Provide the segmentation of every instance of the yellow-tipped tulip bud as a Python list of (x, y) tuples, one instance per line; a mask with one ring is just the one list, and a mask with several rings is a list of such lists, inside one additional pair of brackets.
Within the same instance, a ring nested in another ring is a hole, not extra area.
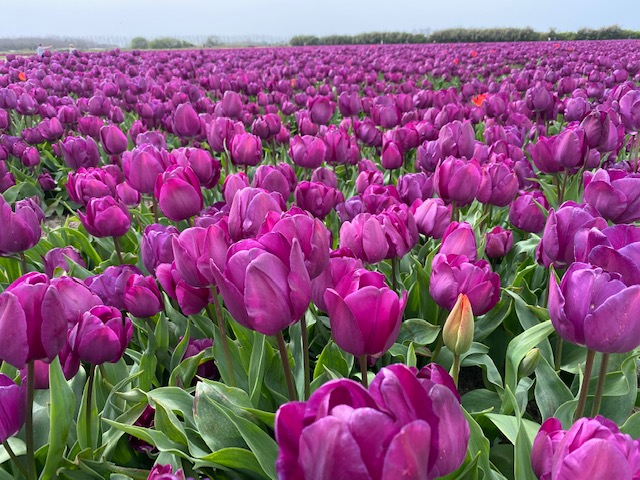
[(472, 308), (468, 297), (464, 294), (460, 294), (454, 306), (445, 322), (443, 330), (443, 339), (444, 343), (454, 354), (459, 355), (468, 351), (472, 345), (474, 333), (474, 318)]

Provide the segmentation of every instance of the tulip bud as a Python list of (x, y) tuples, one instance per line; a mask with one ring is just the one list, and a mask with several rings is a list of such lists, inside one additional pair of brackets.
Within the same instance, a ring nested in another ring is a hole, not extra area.
[(474, 318), (472, 308), (468, 298), (465, 294), (459, 294), (458, 298), (454, 306), (446, 320), (443, 328), (442, 335), (444, 343), (454, 354), (459, 355), (468, 351), (472, 345), (474, 332)]
[(520, 378), (527, 377), (531, 375), (536, 369), (540, 361), (541, 353), (539, 348), (535, 347), (530, 350), (525, 356), (519, 365), (518, 374)]

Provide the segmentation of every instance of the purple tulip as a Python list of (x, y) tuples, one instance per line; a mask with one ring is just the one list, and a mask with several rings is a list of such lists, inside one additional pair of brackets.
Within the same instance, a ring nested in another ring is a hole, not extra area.
[(585, 172), (584, 177), (585, 188), (584, 193), (584, 200), (595, 209), (606, 219), (616, 223), (630, 223), (640, 220), (640, 175), (626, 173), (622, 170), (612, 170), (608, 171), (599, 169), (595, 173)]
[(13, 380), (4, 374), (0, 374), (0, 442), (4, 443), (11, 437), (19, 432), (25, 421), (26, 391), (26, 381), (21, 385), (17, 385)]
[(619, 101), (621, 118), (627, 132), (632, 133), (638, 132), (640, 129), (640, 91), (636, 90), (631, 90), (624, 95)]
[(210, 303), (211, 297), (211, 291), (209, 287), (193, 287), (183, 280), (181, 276), (176, 269), (175, 262), (171, 264), (166, 263), (157, 265), (156, 272), (156, 276), (158, 281), (163, 289), (169, 297), (177, 301), (184, 315), (191, 315), (199, 313)]
[(472, 125), (468, 122), (462, 123), (458, 121), (454, 121), (442, 127), (439, 132), (438, 141), (443, 157), (453, 156), (459, 158), (464, 157), (467, 159), (471, 159), (473, 155), (475, 146), (475, 134)]
[[(197, 355), (201, 352), (212, 348), (213, 344), (213, 340), (209, 338), (205, 338), (203, 339), (190, 339), (186, 350), (183, 357), (183, 360)], [(198, 365), (197, 376), (213, 380), (221, 378), (213, 360), (209, 360)]]
[(440, 239), (451, 222), (452, 209), (452, 205), (445, 205), (442, 199), (438, 198), (429, 198), (423, 201), (417, 200), (411, 205), (410, 210), (414, 216), (419, 233), (432, 238)]
[(365, 170), (360, 172), (356, 178), (355, 184), (357, 192), (362, 195), (367, 189), (369, 187), (373, 185), (384, 186), (384, 180), (383, 173), (376, 169), (374, 170)]
[(215, 118), (207, 125), (207, 140), (212, 150), (219, 153), (225, 152), (225, 149), (230, 151), (232, 137), (237, 134), (245, 133), (244, 128), (241, 123), (237, 123), (226, 117), (218, 117), (220, 118)]
[(79, 251), (73, 247), (68, 246), (63, 248), (54, 248), (48, 251), (43, 258), (43, 262), (45, 273), (49, 278), (53, 278), (56, 269), (60, 269), (65, 272), (69, 271), (70, 267), (68, 258), (82, 267), (86, 269), (86, 265)]
[(262, 159), (263, 152), (262, 147), (262, 142), (260, 138), (254, 135), (247, 133), (240, 133), (232, 137), (229, 148), (231, 161), (236, 165), (252, 166), (256, 166)]
[(229, 213), (229, 234), (232, 239), (237, 241), (243, 238), (255, 237), (258, 233), (263, 223), (268, 212), (273, 211), (279, 214), (283, 211), (284, 206), (284, 202), (282, 198), (279, 194), (260, 189), (256, 189), (248, 187), (237, 192), (233, 199)]
[(35, 166), (40, 164), (41, 160), (40, 153), (36, 147), (27, 147), (23, 152), (21, 156), (21, 161), (23, 165), (29, 168), (35, 167)]
[(640, 312), (640, 285), (627, 286), (614, 274), (605, 273), (601, 268), (593, 267), (587, 264), (577, 262), (570, 265), (559, 286), (552, 272), (549, 296), (549, 310), (551, 321), (561, 337), (574, 344), (583, 345), (592, 350), (607, 353), (622, 353), (630, 351), (640, 345), (640, 329), (635, 322), (628, 321)]
[(227, 251), (231, 243), (225, 228), (219, 225), (213, 224), (206, 228), (196, 227), (186, 229), (180, 233), (178, 237), (172, 240), (176, 269), (182, 279), (189, 285), (193, 287), (208, 287), (215, 282), (209, 269), (211, 260), (220, 268), (224, 267)]
[(51, 176), (49, 172), (44, 172), (38, 176), (38, 183), (44, 192), (50, 191), (54, 190), (57, 186), (56, 182)]
[(128, 184), (136, 190), (143, 194), (152, 194), (158, 177), (169, 167), (168, 159), (164, 158), (161, 152), (155, 147), (149, 144), (145, 144), (123, 153), (122, 160), (122, 168)]
[(123, 265), (113, 266), (107, 267), (101, 274), (89, 277), (84, 281), (90, 290), (101, 298), (104, 304), (115, 307), (121, 310), (125, 310), (124, 301), (124, 289), (128, 280), (131, 275), (138, 274), (142, 275), (142, 272), (132, 265)]
[(363, 265), (361, 261), (352, 256), (351, 252), (346, 252), (343, 250), (338, 250), (331, 253), (327, 268), (322, 271), (320, 275), (312, 280), (311, 285), (311, 295), (313, 303), (323, 311), (327, 311), (327, 307), (324, 301), (324, 297), (325, 291), (329, 288), (334, 288), (344, 277), (350, 277), (355, 270), (363, 268)]
[(321, 125), (327, 125), (330, 121), (336, 106), (327, 97), (321, 96), (317, 96), (311, 99), (310, 99), (308, 103), (310, 119), (315, 123)]
[(410, 206), (417, 200), (425, 200), (433, 196), (433, 179), (425, 174), (423, 173), (417, 173), (413, 174), (406, 174), (398, 177), (397, 188), (400, 200), (408, 206)]
[(382, 225), (377, 216), (367, 213), (362, 213), (357, 215), (352, 221), (347, 221), (343, 223), (340, 229), (340, 246), (348, 248), (360, 259), (367, 263), (374, 264), (388, 257), (389, 248)]
[(159, 312), (163, 309), (163, 301), (156, 282), (153, 277), (134, 274), (128, 277), (123, 291), (124, 297), (124, 306), (134, 316), (143, 318), (152, 316)]
[(628, 435), (621, 433), (615, 423), (601, 416), (593, 418), (582, 418), (575, 422), (568, 431), (563, 430), (560, 421), (552, 417), (543, 423), (535, 439), (531, 456), (531, 465), (536, 476), (541, 480), (571, 480), (577, 478), (602, 479), (611, 478), (611, 474), (615, 471), (615, 478), (632, 480), (640, 470), (639, 442)]
[(434, 258), (432, 265), (432, 272), (429, 290), (432, 297), (441, 308), (452, 309), (455, 304), (459, 294), (463, 293), (467, 295), (472, 307), (473, 314), (477, 316), (485, 314), (496, 305), (500, 297), (500, 276), (492, 271), (489, 265), (485, 260), (479, 260), (471, 263), (466, 257), (457, 255), (447, 255), (439, 253)]
[(576, 232), (581, 229), (595, 227), (601, 229), (608, 227), (606, 221), (595, 212), (592, 208), (578, 205), (573, 202), (566, 202), (556, 211), (551, 209), (544, 228), (544, 232), (536, 251), (537, 262), (547, 268), (552, 265), (556, 268), (563, 268), (575, 261), (575, 253), (574, 249)]
[(168, 168), (163, 174), (158, 176), (156, 182), (154, 189), (154, 195), (158, 200), (159, 208), (166, 217), (174, 221), (179, 221), (188, 219), (195, 215), (203, 209), (203, 198), (199, 180), (191, 168), (175, 165)]
[(115, 363), (120, 360), (132, 336), (133, 330), (133, 325), (127, 317), (123, 317), (120, 311), (114, 307), (102, 306), (96, 306), (85, 312), (81, 319), (69, 332), (68, 340), (73, 352), (80, 360), (96, 365), (100, 365), (106, 362)]
[(90, 200), (86, 207), (86, 215), (79, 211), (78, 215), (81, 222), (89, 234), (99, 238), (104, 237), (119, 237), (125, 235), (128, 231), (131, 225), (131, 217), (127, 207), (122, 203), (109, 196), (95, 198)]
[(518, 178), (511, 168), (506, 163), (500, 162), (494, 162), (482, 166), (482, 176), (477, 196), (478, 201), (485, 204), (503, 207), (510, 204), (518, 191)]
[(403, 365), (382, 368), (372, 383), (371, 393), (352, 380), (342, 379), (328, 382), (313, 393), (307, 402), (291, 402), (281, 407), (276, 414), (275, 429), (279, 450), (276, 469), (281, 480), (303, 479), (340, 478), (388, 480), (398, 478), (398, 472), (403, 472), (407, 478), (434, 479), (452, 472), (464, 462), (469, 438), (469, 428), (458, 401), (446, 386), (416, 376), (416, 372)]
[(83, 167), (79, 168), (76, 172), (70, 172), (66, 186), (67, 193), (72, 201), (86, 206), (91, 199), (107, 196), (115, 196), (117, 185), (123, 181), (120, 169), (114, 165), (111, 165), (100, 168), (89, 168), (88, 170)]
[(103, 303), (100, 297), (92, 292), (86, 285), (76, 278), (65, 276), (50, 279), (50, 285), (57, 290), (63, 316), (70, 328), (77, 323), (84, 312), (88, 311), (91, 307), (99, 305)]
[(511, 249), (513, 245), (513, 235), (510, 230), (506, 230), (499, 226), (495, 226), (491, 231), (486, 232), (485, 237), (486, 237), (485, 252), (487, 256), (492, 259), (504, 257)]
[(438, 165), (434, 174), (433, 181), (435, 190), (439, 197), (448, 203), (455, 203), (456, 206), (460, 207), (468, 205), (472, 203), (478, 192), (481, 182), (481, 172), (480, 167), (475, 160), (468, 161), (462, 160), (453, 157), (449, 157)]
[(222, 189), (224, 198), (226, 203), (230, 206), (232, 203), (236, 193), (241, 190), (245, 188), (250, 186), (249, 178), (247, 176), (244, 172), (239, 172), (234, 174), (228, 175), (225, 179)]
[(477, 245), (474, 231), (471, 225), (466, 222), (460, 223), (453, 221), (446, 229), (442, 237), (442, 243), (439, 252), (446, 255), (464, 255), (471, 262), (475, 261), (477, 257)]
[[(173, 467), (171, 464), (165, 465), (156, 464), (150, 472), (146, 480), (186, 480), (182, 469), (177, 470), (174, 474)], [(226, 92), (229, 93), (236, 93), (234, 92)]]
[(323, 183), (303, 181), (299, 183), (294, 192), (294, 197), (296, 205), (312, 214), (314, 216), (322, 220), (339, 204), (344, 202), (344, 197), (341, 191), (334, 188), (329, 187)]
[(324, 162), (327, 157), (327, 146), (322, 138), (306, 135), (304, 136), (295, 136), (290, 141), (289, 155), (295, 164), (305, 168), (314, 169), (318, 167)]
[(402, 147), (394, 141), (388, 141), (383, 146), (381, 157), (381, 162), (384, 169), (391, 170), (397, 169), (402, 167), (404, 162), (403, 153)]
[(179, 231), (173, 226), (166, 226), (158, 224), (151, 224), (146, 227), (143, 234), (141, 242), (140, 252), (143, 264), (149, 273), (153, 274), (157, 266), (162, 263), (172, 263), (174, 259), (174, 255), (172, 243), (173, 239), (178, 237)]
[(509, 214), (509, 221), (516, 227), (527, 232), (534, 233), (540, 233), (544, 228), (546, 220), (546, 216), (542, 209), (546, 210), (550, 207), (542, 191), (534, 191), (530, 192), (520, 191), (510, 207)]
[(127, 149), (128, 141), (126, 135), (115, 125), (105, 125), (100, 130), (100, 138), (105, 152), (110, 155), (120, 155)]
[(171, 153), (176, 157), (176, 163), (183, 167), (189, 166), (193, 170), (201, 184), (205, 188), (210, 189), (216, 186), (220, 178), (221, 165), (219, 161), (211, 157), (208, 151), (197, 148), (185, 148), (176, 150)]
[(21, 368), (27, 363), (33, 360), (44, 359), (51, 361), (58, 354), (65, 342), (67, 331), (67, 321), (59, 294), (56, 288), (50, 285), (49, 280), (44, 274), (32, 272), (19, 278), (10, 285), (6, 289), (0, 296), (0, 333), (4, 340), (0, 346), (0, 359), (5, 361), (17, 368)]
[(9, 255), (26, 251), (36, 245), (40, 239), (41, 235), (41, 222), (44, 216), (41, 208), (33, 202), (20, 201), (16, 203), (15, 213), (4, 198), (0, 196), (0, 220), (2, 227), (0, 230), (0, 255)]
[(384, 275), (363, 269), (358, 269), (338, 283), (334, 288), (325, 289), (324, 300), (330, 319), (333, 339), (340, 348), (358, 357), (365, 355), (380, 356), (386, 352), (397, 339), (407, 298), (406, 290), (400, 297), (384, 284)]
[(242, 111), (243, 106), (242, 99), (239, 94), (233, 91), (228, 90), (224, 94), (223, 98), (221, 102), (221, 109), (224, 116), (236, 119), (240, 118)]
[(100, 160), (100, 156), (97, 144), (91, 137), (86, 137), (88, 138), (68, 136), (60, 143), (60, 148), (65, 162), (72, 170), (77, 170), (81, 167), (89, 168), (97, 166)]
[(197, 113), (189, 103), (183, 103), (177, 107), (173, 115), (173, 132), (182, 139), (189, 139), (198, 136), (201, 126), (199, 117)]
[(283, 199), (288, 199), (291, 193), (291, 189), (289, 181), (281, 169), (271, 165), (261, 165), (256, 169), (253, 180), (252, 185), (255, 188), (261, 188), (267, 191), (280, 193)]
[(326, 147), (326, 156), (325, 161), (330, 164), (342, 164), (347, 162), (350, 146), (350, 138), (347, 132), (341, 128), (338, 128), (332, 125), (324, 133), (323, 137)]
[(227, 308), (235, 320), (245, 327), (259, 332), (265, 335), (274, 335), (299, 320), (308, 307), (310, 300), (310, 281), (304, 261), (304, 257), (299, 241), (294, 237), (290, 244), (281, 233), (271, 232), (263, 236), (258, 241), (250, 239), (241, 241), (232, 246), (228, 251), (225, 266), (222, 270), (212, 261), (210, 266), (214, 278)]

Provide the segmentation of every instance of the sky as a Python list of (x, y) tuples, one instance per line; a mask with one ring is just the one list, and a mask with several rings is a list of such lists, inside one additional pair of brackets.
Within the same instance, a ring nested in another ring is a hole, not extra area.
[(540, 31), (547, 31), (551, 26), (561, 31), (578, 29), (582, 27), (596, 28), (616, 24), (626, 28), (640, 30), (640, 17), (637, 13), (638, 0), (451, 0), (186, 0), (0, 0), (0, 15), (5, 21), (0, 22), (0, 37), (48, 35), (89, 37), (94, 36), (144, 37), (171, 36), (215, 35), (224, 37), (260, 35), (286, 37), (298, 34), (328, 35), (333, 34), (353, 34), (370, 31), (419, 31), (427, 29), (435, 30), (454, 27), (531, 27)]

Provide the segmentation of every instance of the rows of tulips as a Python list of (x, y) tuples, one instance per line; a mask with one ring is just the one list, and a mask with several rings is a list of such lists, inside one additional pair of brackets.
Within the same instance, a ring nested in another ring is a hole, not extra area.
[(257, 478), (286, 479), (640, 479), (640, 419), (636, 367), (640, 333), (640, 180), (638, 171), (640, 118), (640, 58), (634, 41), (515, 44), (387, 46), (164, 52), (46, 53), (43, 58), (7, 55), (0, 65), (0, 421), (0, 478), (223, 479)]

